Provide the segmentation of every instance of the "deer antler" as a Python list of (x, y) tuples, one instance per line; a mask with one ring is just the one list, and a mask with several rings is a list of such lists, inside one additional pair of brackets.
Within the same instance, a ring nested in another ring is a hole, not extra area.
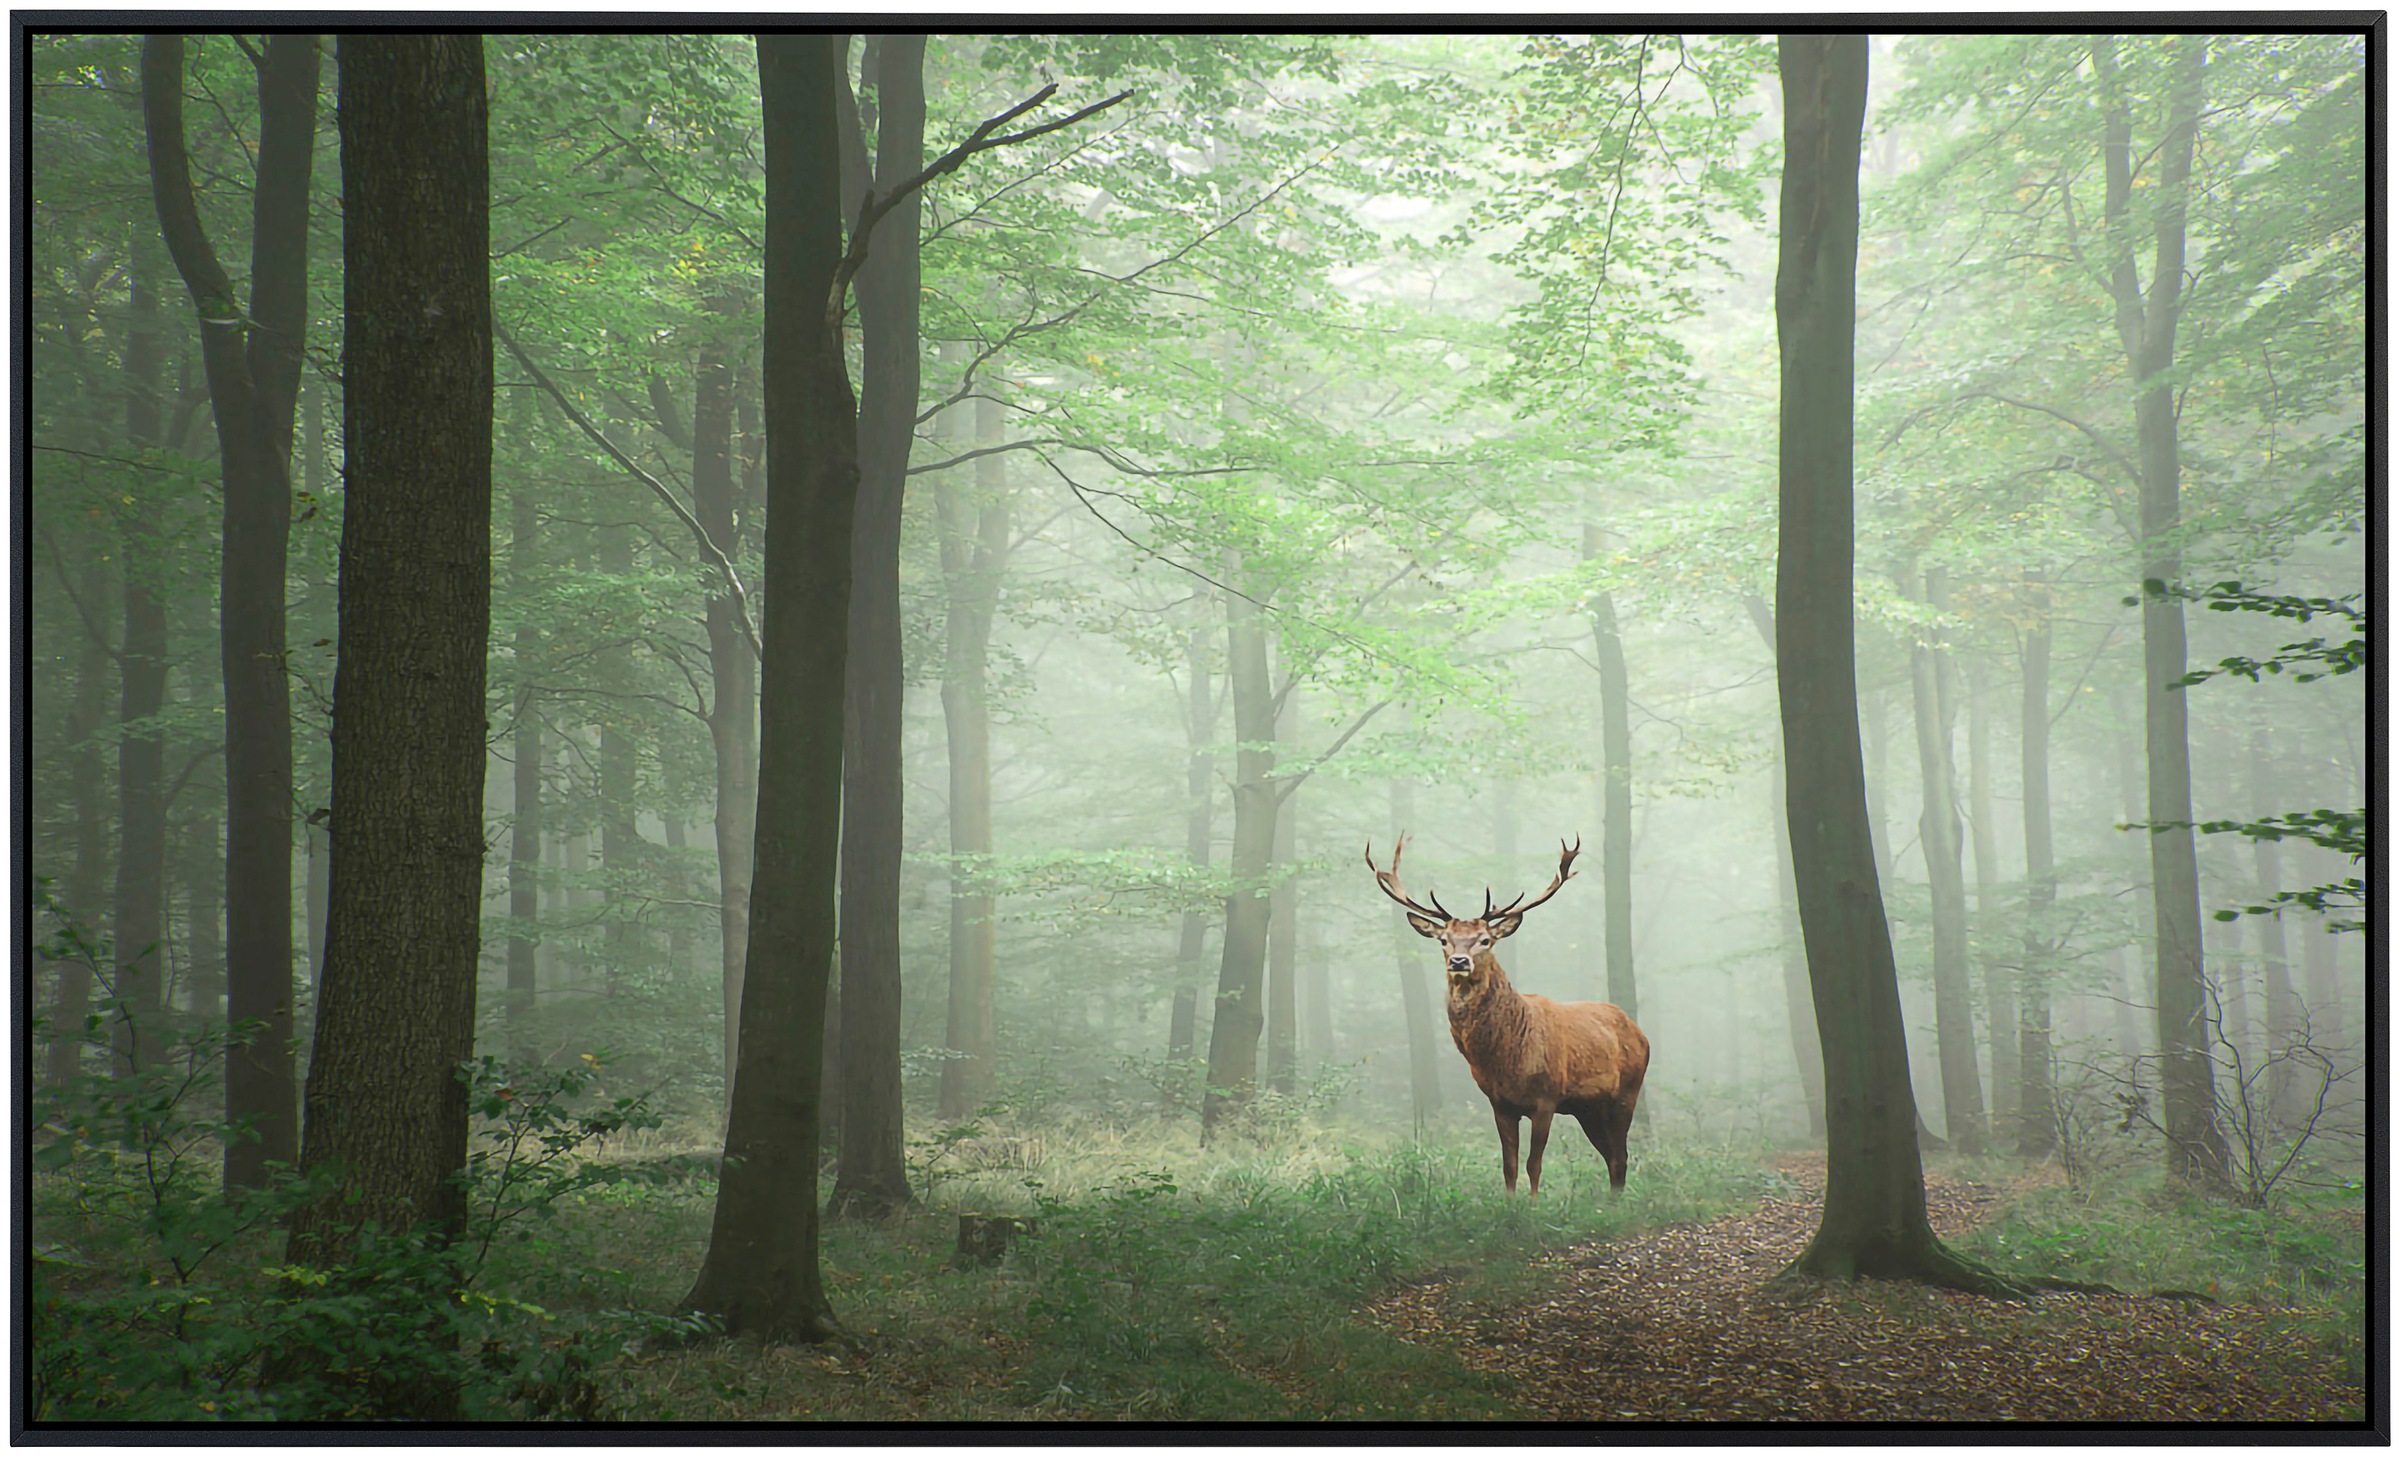
[(1373, 864), (1371, 839), (1366, 848), (1365, 859), (1378, 884), (1391, 899), (1410, 912), (1445, 922), (1455, 919), (1429, 894), (1430, 907), (1418, 904), (1401, 890), (1397, 876), (1406, 838), (1404, 831), (1396, 841), (1390, 870), (1377, 869)]
[[(1513, 914), (1521, 915), (1539, 906), (1556, 893), (1573, 874), (1571, 866), (1573, 860), (1580, 851), (1580, 835), (1571, 849), (1562, 839), (1562, 854), (1557, 875), (1546, 889), (1528, 904), (1522, 894), (1507, 905), (1496, 908), (1492, 906), (1490, 892), (1487, 886), (1484, 919)], [(1395, 854), (1395, 874), (1397, 867), (1397, 855)]]

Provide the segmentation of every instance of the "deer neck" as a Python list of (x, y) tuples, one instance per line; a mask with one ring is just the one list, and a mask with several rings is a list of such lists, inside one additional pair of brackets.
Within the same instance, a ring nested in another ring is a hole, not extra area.
[(1449, 1016), (1455, 1026), (1503, 1036), (1525, 1017), (1523, 1003), (1494, 954), (1486, 950), (1476, 956), (1474, 976), (1464, 987), (1455, 982), (1449, 984), (1447, 1002)]

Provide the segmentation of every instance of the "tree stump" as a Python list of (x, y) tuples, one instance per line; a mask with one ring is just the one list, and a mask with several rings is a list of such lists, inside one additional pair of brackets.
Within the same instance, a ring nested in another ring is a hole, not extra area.
[(960, 1266), (995, 1264), (1013, 1248), (1020, 1237), (1039, 1234), (1038, 1221), (1019, 1217), (969, 1214), (958, 1216), (958, 1232), (954, 1263)]

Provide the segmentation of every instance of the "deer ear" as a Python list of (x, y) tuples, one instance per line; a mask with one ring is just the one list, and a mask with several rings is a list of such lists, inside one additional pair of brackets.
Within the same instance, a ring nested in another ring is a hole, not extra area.
[(1406, 918), (1411, 927), (1421, 936), (1428, 938), (1438, 937), (1444, 928), (1441, 923), (1413, 912), (1407, 912)]
[(1503, 939), (1513, 934), (1521, 926), (1522, 914), (1508, 914), (1492, 917), (1486, 921), (1487, 928), (1495, 940)]

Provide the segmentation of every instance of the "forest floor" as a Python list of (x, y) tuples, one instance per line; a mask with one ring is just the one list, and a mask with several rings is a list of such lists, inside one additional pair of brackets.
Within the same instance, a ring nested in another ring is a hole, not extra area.
[[(1544, 1258), (1547, 1292), (1535, 1298), (1477, 1298), (1465, 1281), (1437, 1277), (1372, 1301), (1365, 1317), (1410, 1343), (1443, 1350), (1513, 1390), (1526, 1418), (1572, 1421), (1812, 1421), (2289, 1422), (2357, 1420), (2363, 1392), (2292, 1336), (2286, 1313), (2262, 1307), (2154, 1297), (2053, 1293), (2019, 1303), (1872, 1279), (1783, 1298), (1763, 1290), (1815, 1232), (1824, 1184), (1822, 1155), (1780, 1160), (1788, 1186), (1751, 1213), (1666, 1228), (1611, 1243), (1579, 1245)], [(1927, 1173), (1927, 1204), (1937, 1234), (1954, 1239), (1994, 1216), (2017, 1191)]]

